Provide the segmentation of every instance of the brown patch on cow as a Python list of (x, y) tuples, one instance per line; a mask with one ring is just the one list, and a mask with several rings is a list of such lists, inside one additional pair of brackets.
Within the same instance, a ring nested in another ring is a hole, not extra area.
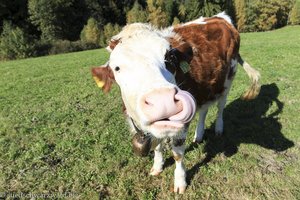
[(120, 41), (120, 39), (114, 40), (113, 38), (111, 41), (110, 39), (109, 45), (108, 45), (111, 50), (113, 50), (117, 45)]
[(115, 81), (115, 79), (112, 71), (109, 66), (104, 67), (102, 66), (100, 67), (96, 67), (91, 69), (91, 71), (92, 75), (95, 80), (97, 84), (105, 93), (109, 92), (112, 86), (112, 85)]
[(206, 24), (194, 24), (182, 26), (176, 26), (173, 31), (178, 35), (173, 38), (168, 38), (172, 48), (176, 48), (186, 44), (192, 48), (193, 52), (193, 56), (190, 62), (190, 69), (189, 73), (182, 73), (181, 70), (177, 70), (175, 78), (178, 86), (182, 89), (190, 92), (195, 98), (198, 105), (200, 105), (213, 100), (224, 91), (224, 83), (231, 67), (231, 60), (237, 57), (239, 50), (240, 39), (239, 34), (236, 29), (222, 18), (214, 17), (205, 20)]

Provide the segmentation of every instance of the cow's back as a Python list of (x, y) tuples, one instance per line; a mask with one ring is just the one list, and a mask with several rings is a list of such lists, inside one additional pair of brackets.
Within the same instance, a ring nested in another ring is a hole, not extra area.
[(239, 34), (233, 25), (229, 24), (225, 19), (217, 17), (209, 18), (204, 20), (205, 24), (199, 24), (193, 23), (186, 25), (181, 25), (174, 27), (174, 31), (177, 35), (176, 39), (170, 40), (171, 45), (174, 47), (183, 43), (186, 42), (193, 48), (193, 57), (190, 63), (190, 71), (186, 74), (178, 74), (177, 79), (184, 83), (180, 87), (191, 92), (196, 99), (198, 104), (203, 104), (208, 101), (214, 100), (218, 96), (224, 91), (224, 83), (229, 74), (232, 60), (237, 57), (239, 50)]

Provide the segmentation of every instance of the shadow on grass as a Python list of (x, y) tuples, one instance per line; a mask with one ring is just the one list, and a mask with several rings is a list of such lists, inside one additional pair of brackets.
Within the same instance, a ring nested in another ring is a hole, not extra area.
[[(284, 104), (278, 100), (279, 89), (275, 83), (271, 84), (262, 86), (259, 96), (255, 99), (251, 101), (244, 101), (240, 99), (235, 100), (225, 107), (224, 114), (224, 134), (220, 137), (216, 137), (214, 133), (214, 124), (210, 129), (206, 130), (204, 138), (205, 142), (204, 150), (207, 154), (204, 160), (196, 164), (190, 169), (187, 172), (187, 180), (189, 185), (195, 175), (199, 170), (200, 167), (210, 162), (217, 154), (222, 153), (229, 157), (237, 153), (240, 144), (256, 144), (262, 147), (276, 151), (283, 151), (295, 145), (294, 143), (285, 137), (281, 132), (282, 126), (278, 119), (278, 115), (283, 111)], [(198, 146), (192, 143), (186, 150), (186, 152), (191, 151)]]

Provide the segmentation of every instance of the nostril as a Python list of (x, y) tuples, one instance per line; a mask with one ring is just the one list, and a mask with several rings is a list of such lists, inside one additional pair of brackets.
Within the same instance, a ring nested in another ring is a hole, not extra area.
[(153, 102), (152, 104), (151, 101), (149, 99), (145, 99), (145, 103), (144, 101), (145, 105), (152, 106), (153, 106)]

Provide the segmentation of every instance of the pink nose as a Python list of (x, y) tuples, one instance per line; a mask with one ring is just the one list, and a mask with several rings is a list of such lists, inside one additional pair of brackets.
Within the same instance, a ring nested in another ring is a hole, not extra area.
[(187, 92), (175, 89), (167, 88), (159, 88), (161, 89), (156, 89), (145, 95), (143, 97), (141, 100), (141, 107), (142, 111), (145, 115), (148, 121), (151, 123), (161, 120), (170, 120), (185, 123), (191, 120), (195, 112), (195, 102), (192, 96)]

